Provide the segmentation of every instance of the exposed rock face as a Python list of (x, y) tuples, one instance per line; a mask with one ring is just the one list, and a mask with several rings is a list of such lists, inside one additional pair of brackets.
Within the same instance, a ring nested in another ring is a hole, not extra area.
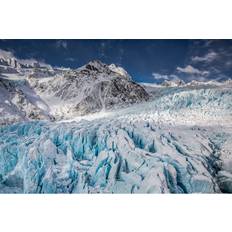
[[(81, 115), (98, 111), (111, 109), (117, 107), (121, 107), (126, 105), (148, 100), (149, 96), (142, 86), (132, 81), (131, 78), (125, 70), (123, 73), (120, 67), (118, 72), (116, 65), (112, 71), (112, 65), (109, 66), (98, 61), (93, 61), (76, 70), (68, 70), (62, 75), (58, 75), (53, 78), (45, 80), (31, 77), (29, 81), (32, 86), (40, 97), (49, 96), (47, 104), (49, 105), (55, 117), (67, 117), (75, 115)], [(52, 101), (56, 103), (52, 105)]]
[(42, 65), (26, 64), (24, 60), (23, 65), (14, 58), (7, 59), (1, 58), (1, 70), (0, 83), (1, 92), (6, 92), (2, 98), (0, 115), (1, 119), (1, 124), (8, 123), (9, 115), (15, 116), (10, 122), (26, 120), (43, 119), (68, 119), (77, 116), (115, 108), (127, 106), (131, 104), (148, 100), (149, 96), (143, 87), (132, 81), (132, 79), (124, 69), (113, 64), (107, 65), (99, 61), (92, 61), (82, 67), (75, 69), (71, 69), (53, 68), (47, 65)]

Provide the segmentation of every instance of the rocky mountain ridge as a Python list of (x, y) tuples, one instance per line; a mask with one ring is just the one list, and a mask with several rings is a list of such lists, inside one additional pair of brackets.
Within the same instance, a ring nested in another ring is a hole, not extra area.
[(149, 100), (149, 95), (143, 87), (133, 81), (131, 77), (123, 68), (119, 67), (114, 64), (108, 65), (96, 60), (92, 61), (85, 65), (77, 69), (57, 68), (37, 62), (28, 62), (19, 60), (7, 54), (9, 56), (0, 57), (0, 95), (1, 99), (0, 106), (0, 124), (5, 124), (27, 120), (52, 120), (69, 119), (76, 116), (122, 107)]

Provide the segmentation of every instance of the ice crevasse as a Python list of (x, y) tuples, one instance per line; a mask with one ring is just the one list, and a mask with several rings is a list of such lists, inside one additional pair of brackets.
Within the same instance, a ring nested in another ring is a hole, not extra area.
[[(57, 125), (41, 122), (20, 123), (2, 128), (0, 134), (0, 174), (1, 182), (0, 191), (5, 192), (48, 193), (96, 193), (100, 192), (107, 193), (166, 193), (221, 192), (215, 177), (215, 167), (217, 163), (215, 156), (216, 147), (204, 135), (205, 131), (189, 128), (183, 131), (182, 129), (173, 131), (165, 128), (156, 128), (147, 123), (134, 125), (114, 121), (113, 126), (111, 122), (100, 123), (95, 122), (65, 123)], [(225, 135), (221, 134), (219, 140), (218, 144), (223, 141)], [(193, 136), (197, 138), (194, 140), (188, 140)]]

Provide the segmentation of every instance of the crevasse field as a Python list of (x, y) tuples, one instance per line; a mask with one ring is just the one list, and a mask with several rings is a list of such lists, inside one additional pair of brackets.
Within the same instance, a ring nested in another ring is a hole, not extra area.
[(85, 116), (81, 116), (68, 120), (62, 120), (54, 122), (40, 120), (32, 121), (25, 121), (0, 127), (0, 192), (5, 193), (222, 193), (232, 193), (232, 90), (230, 85), (224, 84), (215, 86), (179, 87), (165, 88), (146, 86), (153, 95), (152, 100), (125, 108), (116, 110), (106, 110)]

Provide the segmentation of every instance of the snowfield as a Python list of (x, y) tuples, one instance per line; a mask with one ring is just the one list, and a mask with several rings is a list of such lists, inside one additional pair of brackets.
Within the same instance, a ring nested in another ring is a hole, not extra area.
[(232, 192), (232, 88), (223, 85), (218, 87), (202, 88), (168, 88), (156, 89), (158, 94), (153, 100), (122, 109), (101, 112), (58, 122), (39, 121), (19, 123), (2, 127), (0, 131), (0, 173), (1, 183), (0, 188), (1, 192), (34, 193), (209, 193)]

